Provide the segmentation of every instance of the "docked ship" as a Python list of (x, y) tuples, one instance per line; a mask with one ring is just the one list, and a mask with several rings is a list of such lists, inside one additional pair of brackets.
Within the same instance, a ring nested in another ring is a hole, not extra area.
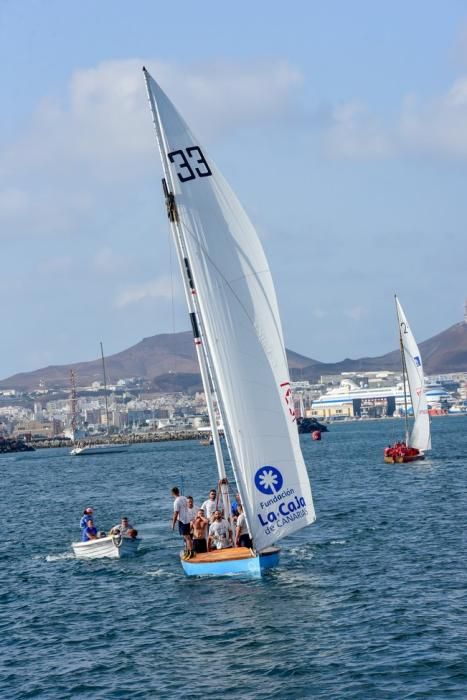
[[(404, 391), (402, 382), (392, 386), (374, 388), (360, 387), (349, 378), (342, 380), (339, 386), (329, 389), (324, 395), (313, 401), (311, 408), (311, 416), (318, 419), (342, 420), (363, 417), (384, 417), (401, 416), (405, 414)], [(445, 412), (453, 401), (452, 397), (440, 383), (432, 383), (426, 385), (426, 395), (430, 412), (436, 413)], [(410, 416), (413, 412), (412, 405), (408, 400), (407, 411)]]

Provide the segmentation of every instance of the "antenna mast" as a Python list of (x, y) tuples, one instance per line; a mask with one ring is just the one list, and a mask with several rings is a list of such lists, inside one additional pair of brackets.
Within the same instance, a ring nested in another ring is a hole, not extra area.
[(102, 363), (103, 370), (104, 386), (105, 407), (106, 417), (106, 424), (107, 434), (109, 431), (109, 419), (108, 404), (107, 389), (107, 385), (105, 365), (103, 346), (102, 340), (100, 343)]

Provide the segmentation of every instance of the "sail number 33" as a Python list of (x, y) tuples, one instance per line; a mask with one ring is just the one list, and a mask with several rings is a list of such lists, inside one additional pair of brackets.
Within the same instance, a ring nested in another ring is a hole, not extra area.
[(168, 153), (168, 157), (171, 163), (175, 165), (177, 169), (177, 175), (180, 181), (184, 182), (195, 179), (197, 177), (204, 177), (211, 176), (212, 173), (201, 150), (198, 146), (192, 146), (184, 150), (180, 149)]

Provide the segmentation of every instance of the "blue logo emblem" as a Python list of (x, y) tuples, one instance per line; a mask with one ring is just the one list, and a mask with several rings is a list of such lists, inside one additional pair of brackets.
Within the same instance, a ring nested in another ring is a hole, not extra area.
[(414, 356), (414, 359), (413, 357), (416, 366), (419, 367), (421, 366), (421, 361), (419, 356)]
[(272, 466), (264, 466), (257, 470), (255, 477), (255, 484), (257, 489), (261, 492), (267, 495), (273, 494), (279, 492), (283, 485), (283, 478), (281, 472), (276, 468)]

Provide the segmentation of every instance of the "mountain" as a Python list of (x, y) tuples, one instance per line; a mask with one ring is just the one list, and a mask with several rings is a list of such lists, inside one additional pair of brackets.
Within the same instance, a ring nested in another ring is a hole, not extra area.
[[(194, 390), (201, 387), (192, 335), (189, 331), (180, 333), (156, 335), (145, 339), (128, 349), (106, 358), (106, 368), (109, 385), (123, 378), (140, 377), (147, 381), (155, 391), (171, 391)], [(467, 371), (467, 323), (458, 323), (419, 345), (426, 374), (435, 374)], [(12, 388), (20, 390), (31, 390), (42, 385), (48, 388), (68, 388), (71, 368), (75, 373), (78, 386), (88, 385), (95, 381), (102, 382), (102, 366), (100, 358), (93, 361), (47, 367), (30, 372), (20, 373), (0, 381), (0, 389)], [(375, 358), (345, 359), (336, 363), (324, 363), (288, 350), (287, 355), (292, 378), (316, 380), (323, 374), (337, 374), (350, 371), (400, 370), (400, 355), (398, 349)]]
[[(430, 375), (459, 372), (467, 372), (467, 323), (458, 323), (433, 337), (420, 343), (419, 347), (423, 363), (425, 374)], [(318, 367), (314, 361), (300, 371), (298, 375), (291, 369), (291, 375), (295, 378), (299, 376), (305, 379), (317, 380), (317, 369), (320, 374), (330, 374), (357, 371), (400, 370), (401, 366), (400, 350), (398, 349), (381, 356), (375, 357), (366, 357), (354, 360), (348, 359), (335, 363), (319, 363)]]

